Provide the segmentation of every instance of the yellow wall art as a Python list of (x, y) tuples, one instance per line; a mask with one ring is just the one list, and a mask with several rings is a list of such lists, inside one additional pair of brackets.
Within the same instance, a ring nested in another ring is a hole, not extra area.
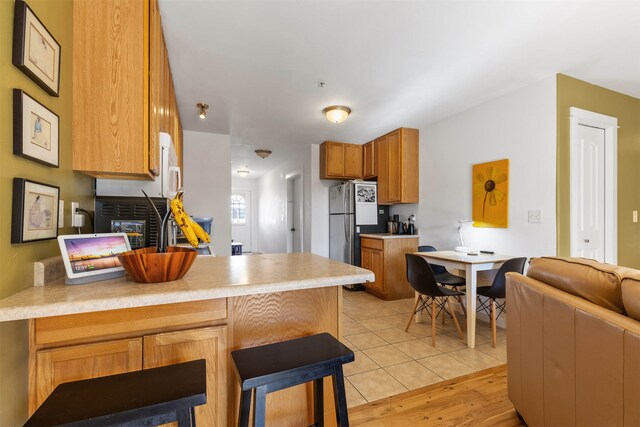
[(474, 227), (499, 228), (508, 228), (508, 200), (509, 178), (509, 159), (504, 159), (495, 161), (473, 165), (472, 178), (472, 186), (473, 190), (472, 199), (472, 217)]

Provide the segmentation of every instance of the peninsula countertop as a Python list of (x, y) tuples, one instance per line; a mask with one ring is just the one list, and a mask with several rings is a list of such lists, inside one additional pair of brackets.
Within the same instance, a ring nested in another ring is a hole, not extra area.
[(374, 280), (374, 274), (367, 270), (308, 253), (271, 254), (218, 257), (199, 257), (184, 278), (173, 282), (146, 284), (137, 283), (126, 277), (82, 285), (66, 285), (62, 282), (29, 288), (0, 300), (0, 321), (8, 321), (145, 306), (268, 293), (361, 283)]

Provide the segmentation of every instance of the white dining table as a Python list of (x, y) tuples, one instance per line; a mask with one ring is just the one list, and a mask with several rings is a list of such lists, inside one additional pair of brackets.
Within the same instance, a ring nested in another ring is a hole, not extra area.
[(515, 257), (507, 255), (490, 254), (466, 255), (468, 254), (452, 251), (436, 251), (432, 252), (414, 252), (414, 254), (424, 257), (430, 263), (443, 266), (449, 270), (456, 269), (465, 271), (466, 285), (467, 338), (467, 344), (469, 348), (475, 348), (476, 311), (477, 303), (477, 273), (480, 271), (497, 270), (506, 261)]

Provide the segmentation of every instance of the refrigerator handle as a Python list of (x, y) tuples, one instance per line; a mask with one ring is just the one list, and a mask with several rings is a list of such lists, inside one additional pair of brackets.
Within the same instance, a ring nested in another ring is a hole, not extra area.
[(350, 240), (350, 234), (348, 229), (349, 225), (349, 217), (348, 215), (349, 213), (347, 209), (349, 201), (349, 187), (345, 185), (345, 190), (343, 194), (344, 216), (344, 225), (345, 239), (348, 243)]

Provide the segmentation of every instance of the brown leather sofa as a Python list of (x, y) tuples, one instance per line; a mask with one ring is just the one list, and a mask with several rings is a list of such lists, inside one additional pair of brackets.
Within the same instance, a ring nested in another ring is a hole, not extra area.
[(507, 274), (507, 334), (508, 394), (519, 414), (529, 426), (640, 426), (640, 271), (600, 263), (587, 259), (554, 257), (533, 259), (525, 276), (514, 273)]

